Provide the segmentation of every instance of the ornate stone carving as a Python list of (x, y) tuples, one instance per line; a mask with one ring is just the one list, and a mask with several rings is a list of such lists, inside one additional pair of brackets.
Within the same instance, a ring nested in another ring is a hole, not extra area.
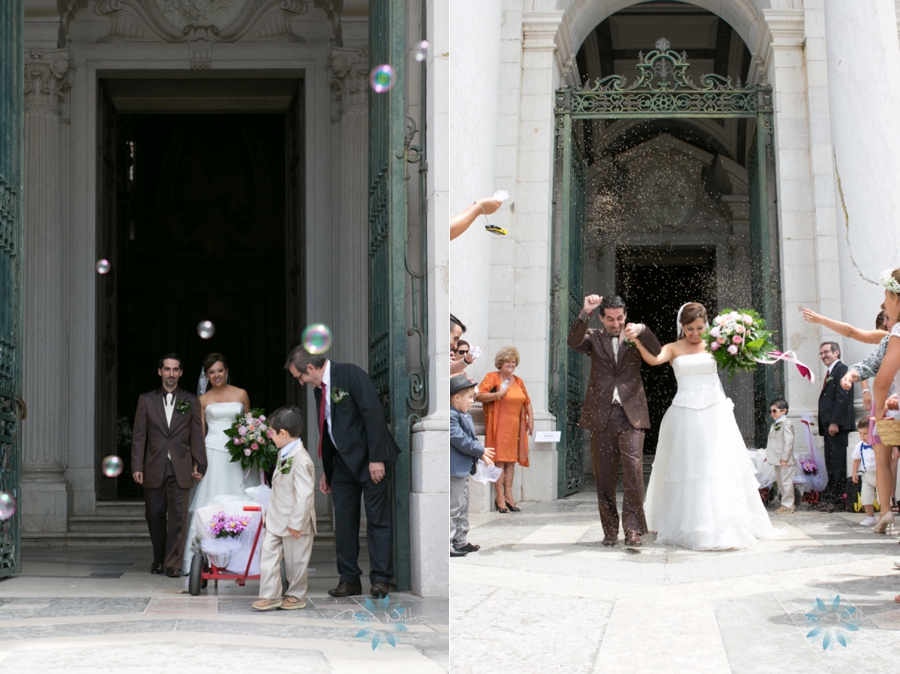
[(108, 41), (223, 42), (286, 40), (302, 41), (301, 37), (293, 33), (291, 22), (293, 18), (308, 11), (307, 0), (99, 0), (94, 8), (97, 13), (112, 18), (111, 32), (100, 42)]
[(68, 50), (58, 50), (46, 51), (36, 48), (31, 50), (25, 64), (24, 95), (26, 109), (47, 108), (59, 113), (59, 104), (65, 97), (66, 91), (70, 88), (73, 70), (70, 65)]
[(367, 46), (358, 49), (334, 48), (329, 61), (329, 68), (331, 75), (331, 85), (335, 98), (339, 102), (341, 111), (353, 106), (366, 107), (368, 97), (369, 51)]

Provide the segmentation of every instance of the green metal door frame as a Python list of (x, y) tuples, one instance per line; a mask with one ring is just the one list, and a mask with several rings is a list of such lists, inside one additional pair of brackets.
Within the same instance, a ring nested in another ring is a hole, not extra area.
[[(772, 89), (769, 85), (733, 86), (731, 79), (714, 74), (702, 74), (699, 86), (694, 84), (686, 54), (671, 50), (669, 41), (662, 37), (651, 51), (639, 54), (637, 69), (639, 74), (629, 86), (624, 76), (613, 75), (583, 86), (567, 86), (557, 90), (555, 100), (557, 164), (556, 191), (559, 198), (554, 220), (554, 281), (552, 290), (550, 408), (557, 416), (557, 427), (561, 434), (558, 459), (558, 497), (566, 496), (579, 487), (577, 477), (569, 474), (581, 452), (580, 432), (572, 426), (573, 412), (581, 402), (582, 391), (569, 384), (579, 377), (571, 377), (566, 336), (583, 293), (583, 287), (572, 287), (580, 277), (572, 272), (572, 263), (581, 264), (582, 255), (573, 255), (572, 226), (580, 221), (572, 211), (578, 201), (572, 191), (578, 189), (574, 157), (578, 144), (575, 124), (576, 120), (611, 120), (741, 118), (756, 121), (755, 155), (761, 159), (757, 163), (750, 207), (757, 230), (752, 240), (753, 257), (759, 264), (760, 287), (754, 287), (753, 304), (770, 326), (779, 322), (772, 309), (777, 304), (773, 296), (777, 291), (769, 247), (769, 221), (767, 190), (767, 159), (772, 159)], [(759, 367), (755, 377), (764, 379), (767, 399), (773, 398), (782, 376), (782, 369)], [(583, 367), (580, 360), (574, 367)]]
[(409, 590), (411, 583), (411, 556), (409, 518), (409, 497), (411, 489), (411, 429), (408, 393), (410, 386), (407, 357), (407, 271), (408, 237), (406, 125), (406, 0), (372, 0), (369, 5), (369, 68), (388, 63), (393, 68), (393, 86), (385, 93), (369, 92), (369, 298), (370, 304), (369, 327), (370, 353), (369, 372), (386, 412), (389, 427), (401, 450), (391, 473), (394, 552), (394, 576), (398, 591)]
[[(22, 182), (24, 119), (24, 32), (24, 2), (1, 2), (0, 7), (0, 492), (7, 492), (19, 503), (21, 495), (21, 447), (19, 440), (20, 413), (24, 419), (24, 406), (21, 402), (21, 320), (22, 294), (21, 272), (23, 232), (22, 213)], [(21, 572), (21, 512), (17, 511), (11, 518), (0, 520), (0, 578)]]

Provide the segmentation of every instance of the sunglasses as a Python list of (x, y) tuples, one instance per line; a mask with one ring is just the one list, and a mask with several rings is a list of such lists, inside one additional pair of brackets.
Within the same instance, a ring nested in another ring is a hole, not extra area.
[(459, 349), (455, 352), (459, 355), (464, 355), (469, 353), (469, 349), (461, 350), (463, 349)]

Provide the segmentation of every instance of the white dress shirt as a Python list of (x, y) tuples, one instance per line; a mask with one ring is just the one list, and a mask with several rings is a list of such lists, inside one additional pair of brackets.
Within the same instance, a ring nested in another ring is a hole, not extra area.
[[(620, 337), (618, 336), (612, 336), (612, 345), (614, 356), (614, 363), (617, 364), (618, 356), (619, 341)], [(616, 385), (613, 392), (613, 402), (621, 405), (621, 401), (618, 390)], [(615, 364), (614, 367), (615, 370)]]
[[(166, 392), (166, 396), (164, 404), (165, 414), (166, 412), (167, 427), (171, 428), (171, 422), (174, 410), (175, 403), (174, 400), (174, 394), (171, 392)], [(167, 458), (171, 461), (171, 453), (167, 451)]]
[(326, 359), (326, 361), (322, 382), (325, 386), (326, 401), (325, 412), (325, 423), (330, 437), (336, 450), (338, 448), (333, 435), (331, 420), (331, 409), (332, 405), (331, 396), (333, 392), (331, 385), (330, 373), (331, 361)]

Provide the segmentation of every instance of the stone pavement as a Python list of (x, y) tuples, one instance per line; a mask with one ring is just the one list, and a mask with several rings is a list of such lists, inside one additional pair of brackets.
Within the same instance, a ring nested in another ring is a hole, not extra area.
[(649, 534), (639, 552), (627, 552), (622, 543), (612, 549), (603, 547), (595, 493), (585, 492), (551, 503), (522, 504), (522, 513), (471, 515), (470, 541), (483, 546), (479, 552), (451, 560), (451, 658), (453, 673), (610, 672), (770, 673), (811, 674), (856, 672), (894, 674), (900, 671), (900, 606), (892, 600), (900, 591), (900, 572), (892, 563), (900, 554), (896, 536), (877, 535), (857, 524), (864, 515), (852, 513), (823, 514), (806, 510), (805, 504), (795, 515), (770, 516), (784, 536), (743, 551), (697, 552), (656, 544)]
[[(152, 557), (149, 550), (101, 548), (26, 548), (23, 552), (23, 574), (0, 581), (0, 673), (15, 674), (65, 672), (69, 674), (143, 674), (161, 672), (228, 674), (267, 672), (386, 672), (439, 673), (448, 671), (448, 600), (424, 599), (405, 593), (391, 593), (389, 606), (367, 611), (365, 596), (335, 600), (326, 593), (337, 581), (332, 551), (314, 548), (308, 604), (306, 610), (257, 612), (249, 606), (257, 599), (258, 581), (249, 581), (241, 588), (232, 581), (220, 581), (217, 589), (212, 582), (196, 598), (187, 594), (187, 578), (173, 579), (148, 573)], [(376, 634), (380, 645), (372, 649)], [(397, 646), (386, 642), (389, 635)]]

